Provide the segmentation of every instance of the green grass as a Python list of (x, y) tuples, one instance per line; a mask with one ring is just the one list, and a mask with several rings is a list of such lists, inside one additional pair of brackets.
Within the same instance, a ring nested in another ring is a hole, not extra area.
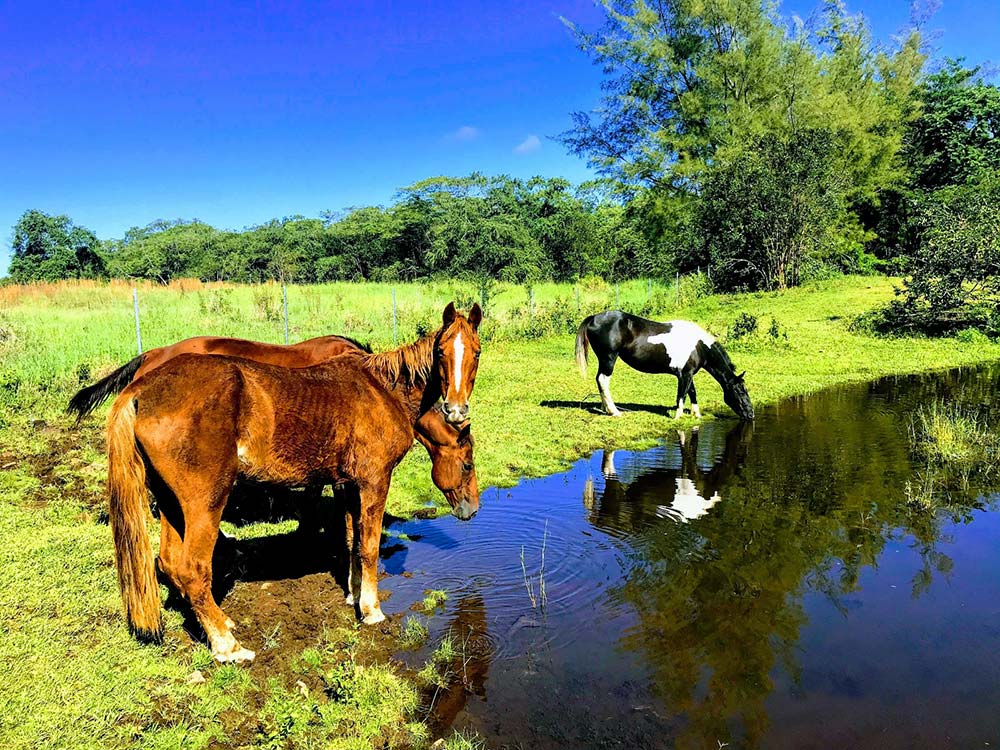
[(1000, 459), (1000, 437), (990, 427), (978, 411), (962, 404), (934, 401), (929, 404), (921, 405), (910, 418), (909, 433), (916, 452), (932, 464), (957, 466), (964, 469), (990, 471)]
[[(217, 667), (183, 635), (180, 612), (166, 608), (168, 641), (161, 647), (141, 646), (128, 636), (119, 607), (109, 528), (99, 522), (104, 512), (103, 416), (97, 415), (77, 430), (61, 411), (73, 391), (135, 355), (130, 286), (83, 283), (0, 288), (0, 513), (0, 671), (0, 735), (8, 748), (207, 747), (211, 744), (268, 747), (418, 745), (427, 739), (415, 719), (413, 686), (377, 650), (367, 659), (352, 630), (316, 636), (293, 665), (273, 669)], [(593, 360), (586, 378), (579, 377), (573, 358), (573, 334), (583, 315), (615, 306), (615, 287), (595, 282), (579, 289), (566, 285), (537, 285), (532, 310), (525, 288), (498, 286), (489, 302), (472, 415), (480, 488), (510, 486), (524, 476), (548, 475), (600, 447), (635, 448), (651, 445), (677, 426), (690, 426), (692, 419), (675, 422), (664, 408), (674, 401), (676, 380), (617, 368), (611, 387), (618, 405), (639, 404), (617, 420), (598, 413)], [(679, 300), (675, 288), (634, 282), (618, 289), (619, 307), (662, 319), (681, 317), (697, 321), (722, 338), (745, 377), (756, 406), (838, 383), (999, 360), (1000, 346), (975, 335), (960, 339), (879, 338), (851, 328), (854, 318), (893, 297), (893, 281), (881, 278), (842, 278), (783, 293), (698, 297), (698, 280), (684, 280)], [(232, 288), (186, 283), (168, 287), (140, 286), (144, 346), (163, 345), (191, 335), (211, 333), (281, 341), (278, 286)], [(391, 286), (336, 284), (288, 290), (293, 341), (332, 331), (370, 340), (377, 350), (392, 345)], [(436, 325), (446, 301), (456, 299), (465, 307), (479, 294), (458, 282), (397, 286), (401, 343)], [(427, 455), (418, 447), (395, 473), (388, 510), (400, 516), (444, 500), (430, 483)], [(730, 416), (712, 379), (700, 374), (697, 386), (705, 418)], [(268, 536), (295, 527), (291, 522), (228, 528), (242, 538)], [(757, 332), (733, 341), (726, 331), (740, 312), (758, 319)], [(280, 646), (289, 636), (282, 628), (259, 635), (251, 645), (265, 654), (265, 636)], [(187, 684), (195, 668), (206, 674), (204, 684)]]

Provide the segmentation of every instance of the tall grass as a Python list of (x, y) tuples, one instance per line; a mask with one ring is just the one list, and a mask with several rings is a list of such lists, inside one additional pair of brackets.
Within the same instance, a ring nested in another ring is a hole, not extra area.
[(939, 400), (921, 406), (910, 416), (908, 427), (910, 439), (916, 453), (932, 464), (953, 466), (969, 470), (992, 471), (1000, 461), (1000, 435), (989, 426), (986, 419), (978, 409), (962, 403), (950, 403)]

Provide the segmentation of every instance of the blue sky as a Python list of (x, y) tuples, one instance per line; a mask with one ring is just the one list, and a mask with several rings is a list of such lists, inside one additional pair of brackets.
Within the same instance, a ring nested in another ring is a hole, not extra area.
[[(0, 274), (6, 269), (13, 224), (28, 207), (66, 215), (104, 238), (121, 236), (127, 228), (162, 218), (199, 218), (221, 228), (238, 229), (277, 217), (391, 201), (396, 189), (428, 176), (472, 172), (559, 175), (576, 182), (590, 177), (584, 163), (549, 138), (570, 126), (569, 112), (590, 109), (599, 101), (601, 73), (575, 46), (559, 15), (593, 29), (603, 16), (590, 0), (517, 0), (421, 2), (47, 2), (0, 2)], [(936, 45), (944, 55), (964, 54), (970, 61), (995, 60), (1000, 8), (998, 0), (945, 0), (928, 28), (937, 31)], [(877, 38), (886, 40), (908, 20), (910, 0), (853, 0), (848, 7), (867, 14)], [(814, 4), (797, 0), (784, 3), (785, 12), (807, 14)]]

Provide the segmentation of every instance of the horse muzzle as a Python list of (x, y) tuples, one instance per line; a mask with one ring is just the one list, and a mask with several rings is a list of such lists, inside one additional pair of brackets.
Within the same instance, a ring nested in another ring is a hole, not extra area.
[(463, 498), (460, 502), (452, 505), (452, 514), (459, 519), (463, 521), (467, 521), (474, 517), (478, 511), (478, 502), (472, 503), (467, 499)]

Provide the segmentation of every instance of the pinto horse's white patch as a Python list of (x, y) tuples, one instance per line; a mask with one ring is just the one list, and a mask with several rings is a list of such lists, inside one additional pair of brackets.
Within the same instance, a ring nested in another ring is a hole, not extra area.
[(457, 397), (460, 391), (462, 377), (463, 361), (465, 347), (462, 338), (462, 334), (459, 332), (455, 340), (454, 345), (455, 360), (454, 367), (454, 380), (453, 389)]
[(717, 339), (699, 326), (689, 321), (680, 320), (668, 321), (671, 328), (670, 332), (649, 336), (647, 340), (650, 344), (661, 345), (665, 348), (671, 368), (680, 371), (689, 360), (699, 341), (710, 347)]

